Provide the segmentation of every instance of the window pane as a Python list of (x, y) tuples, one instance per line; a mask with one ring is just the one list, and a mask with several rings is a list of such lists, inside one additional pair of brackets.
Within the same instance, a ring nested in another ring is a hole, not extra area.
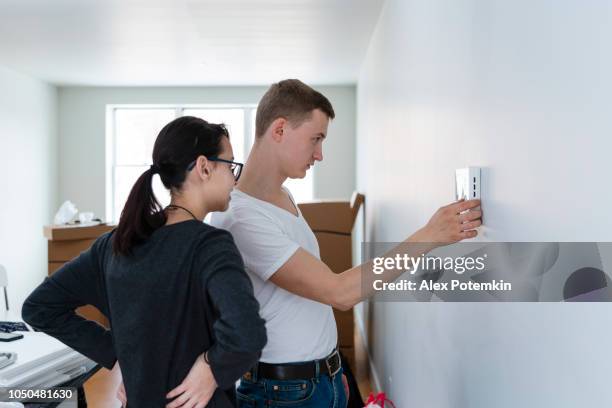
[(220, 124), (221, 123), (225, 124), (229, 132), (235, 160), (243, 163), (245, 159), (244, 148), (245, 131), (244, 116), (244, 109), (228, 108), (230, 109), (184, 109), (183, 114), (187, 116), (195, 116), (203, 119), (210, 123)]
[[(118, 222), (122, 210), (132, 187), (136, 180), (150, 165), (153, 146), (158, 133), (166, 124), (174, 119), (177, 111), (181, 106), (162, 108), (135, 107), (116, 108), (113, 116), (114, 122), (113, 151), (114, 157), (109, 158), (109, 165), (114, 164), (113, 173), (112, 199), (113, 221)], [(224, 123), (228, 127), (236, 161), (245, 162), (252, 143), (255, 139), (255, 125), (256, 109), (250, 106), (242, 108), (183, 108), (183, 114), (200, 117), (212, 123)], [(292, 193), (297, 202), (313, 200), (313, 178), (312, 171), (308, 171), (304, 179), (289, 180), (284, 184)], [(153, 181), (153, 187), (155, 195), (162, 206), (166, 206), (170, 201), (169, 194), (163, 186), (159, 176), (154, 176)]]
[(153, 147), (156, 138), (160, 130), (169, 122), (175, 118), (175, 109), (117, 109), (115, 112), (115, 165), (141, 165), (150, 164)]
[[(114, 184), (115, 188), (114, 205), (114, 221), (118, 223), (122, 211), (131, 190), (136, 181), (149, 166), (116, 166), (115, 171)], [(153, 187), (154, 193), (161, 205), (164, 207), (169, 204), (170, 200), (169, 194), (163, 185), (158, 175), (153, 177)]]
[(313, 200), (313, 174), (312, 170), (306, 171), (306, 176), (302, 179), (287, 179), (284, 186), (290, 190), (294, 198), (297, 203), (309, 201)]

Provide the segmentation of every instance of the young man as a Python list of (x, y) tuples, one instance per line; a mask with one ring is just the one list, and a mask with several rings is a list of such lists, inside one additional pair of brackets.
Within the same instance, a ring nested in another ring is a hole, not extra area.
[[(255, 295), (260, 305), (260, 315), (266, 322), (268, 340), (258, 364), (242, 377), (238, 392), (238, 407), (263, 407), (264, 401), (297, 407), (324, 407), (345, 408), (347, 399), (341, 375), (342, 371), (336, 349), (337, 331), (332, 307), (344, 310), (351, 308), (370, 293), (363, 293), (361, 265), (339, 274), (333, 273), (320, 259), (317, 240), (299, 211), (288, 190), (281, 187), (287, 178), (303, 178), (310, 167), (323, 159), (322, 144), (327, 134), (328, 123), (335, 115), (332, 106), (326, 97), (298, 80), (285, 80), (271, 86), (259, 103), (256, 118), (256, 139), (240, 179), (231, 195), (230, 208), (224, 213), (213, 213), (211, 224), (230, 231), (243, 257), (247, 271), (253, 283)], [(474, 229), (480, 225), (480, 210), (467, 211), (478, 206), (479, 202), (475, 200), (455, 203), (438, 210), (427, 225), (407, 239), (404, 251), (416, 257), (437, 245), (422, 244), (419, 248), (407, 245), (414, 242), (429, 243), (449, 243), (476, 236)], [(395, 280), (400, 272), (395, 275), (385, 274), (384, 280)]]

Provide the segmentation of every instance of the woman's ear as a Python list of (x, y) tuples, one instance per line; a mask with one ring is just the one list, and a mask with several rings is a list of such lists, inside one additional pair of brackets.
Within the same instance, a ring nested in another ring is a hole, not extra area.
[(211, 174), (211, 162), (203, 155), (201, 155), (197, 158), (195, 167), (197, 170), (198, 175), (202, 178), (205, 179), (209, 178)]

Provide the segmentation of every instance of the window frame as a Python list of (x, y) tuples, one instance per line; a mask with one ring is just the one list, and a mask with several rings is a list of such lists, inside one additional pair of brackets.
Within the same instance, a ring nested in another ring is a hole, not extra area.
[(173, 109), (175, 114), (175, 118), (181, 117), (186, 109), (241, 109), (244, 113), (244, 150), (245, 160), (248, 155), (250, 148), (254, 141), (254, 135), (253, 120), (257, 107), (257, 103), (184, 103), (178, 104), (171, 103), (167, 104), (106, 104), (105, 155), (105, 214), (107, 222), (112, 223), (118, 222), (119, 214), (114, 214), (115, 188), (116, 159), (115, 155), (116, 137), (116, 124), (115, 115), (118, 110), (127, 110), (132, 109), (136, 110), (153, 109)]

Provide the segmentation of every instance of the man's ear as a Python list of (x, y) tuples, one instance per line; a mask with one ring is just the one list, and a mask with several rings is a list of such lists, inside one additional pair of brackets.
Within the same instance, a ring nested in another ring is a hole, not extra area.
[(288, 123), (286, 119), (281, 117), (274, 120), (270, 126), (272, 137), (275, 142), (281, 142), (284, 135), (284, 130), (287, 124)]

